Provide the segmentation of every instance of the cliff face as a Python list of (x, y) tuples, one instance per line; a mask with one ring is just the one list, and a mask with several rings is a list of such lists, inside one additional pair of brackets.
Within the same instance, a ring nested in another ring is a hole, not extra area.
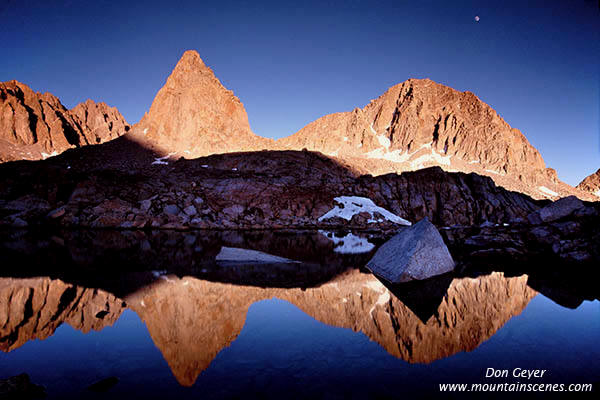
[(588, 192), (593, 194), (597, 197), (600, 197), (600, 168), (594, 173), (585, 178), (582, 182), (577, 185), (577, 188), (583, 191)]
[(233, 342), (244, 326), (247, 310), (254, 302), (275, 297), (288, 301), (316, 319), (326, 324), (361, 331), (391, 354), (409, 362), (428, 363), (461, 351), (471, 351), (488, 339), (512, 317), (520, 313), (537, 293), (527, 286), (527, 276), (507, 278), (499, 272), (476, 279), (454, 279), (439, 291), (439, 299), (428, 299), (434, 312), (424, 322), (417, 314), (371, 275), (352, 270), (319, 287), (306, 289), (281, 289), (252, 287), (204, 281), (189, 277), (168, 276), (128, 297), (127, 302), (145, 323), (154, 342), (161, 351), (180, 384), (191, 387), (201, 372), (207, 368), (218, 353)]
[(68, 284), (58, 280), (51, 280), (47, 278), (17, 279), (4, 278), (0, 280), (0, 350), (6, 352), (11, 351), (34, 339), (47, 339), (63, 323), (67, 323), (74, 328), (86, 333), (92, 330), (100, 330), (113, 324), (117, 321), (125, 307), (124, 303), (113, 295), (104, 291), (79, 287)]
[(89, 100), (68, 111), (53, 94), (47, 93), (36, 93), (26, 85), (16, 81), (0, 82), (0, 162), (19, 160), (39, 160), (58, 154), (70, 148), (106, 142), (123, 134), (129, 129), (128, 124), (117, 110), (102, 103), (95, 103)]
[(541, 156), (520, 131), (512, 128), (490, 107), (471, 92), (460, 92), (427, 79), (411, 79), (393, 87), (363, 108), (325, 116), (311, 123), (292, 136), (278, 140), (277, 145), (283, 148), (298, 149), (305, 148), (343, 159), (366, 173), (377, 175), (392, 172), (415, 170), (430, 166), (439, 166), (449, 171), (474, 172), (491, 177), (496, 183), (509, 189), (526, 193), (535, 198), (551, 198), (574, 193), (585, 196), (557, 179), (555, 171), (546, 167)]
[(198, 53), (194, 51), (186, 51), (167, 80), (156, 96), (149, 111), (135, 127), (136, 133), (147, 140), (147, 144), (167, 153), (175, 153), (186, 158), (226, 152), (260, 150), (269, 146), (273, 141), (257, 136), (251, 131), (244, 106), (232, 91), (226, 89), (215, 76), (212, 70), (204, 64)]

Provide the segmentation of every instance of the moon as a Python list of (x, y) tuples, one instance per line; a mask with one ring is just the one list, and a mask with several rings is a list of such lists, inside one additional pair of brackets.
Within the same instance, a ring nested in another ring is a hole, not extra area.
[(481, 21), (480, 20), (480, 17), (479, 16), (475, 16), (474, 20), (477, 22)]

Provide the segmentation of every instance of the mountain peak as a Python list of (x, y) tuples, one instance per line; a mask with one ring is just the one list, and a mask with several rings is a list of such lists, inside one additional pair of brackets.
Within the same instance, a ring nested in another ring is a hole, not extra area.
[(199, 72), (203, 71), (208, 68), (203, 61), (200, 56), (198, 52), (194, 50), (186, 50), (176, 65), (173, 71), (173, 74), (180, 73), (190, 73)]
[(147, 144), (162, 152), (175, 153), (185, 157), (194, 157), (217, 153), (237, 151), (259, 150), (266, 147), (271, 141), (255, 135), (250, 128), (247, 114), (241, 101), (217, 79), (212, 70), (206, 66), (196, 51), (188, 50), (183, 55), (168, 78), (164, 87), (159, 90), (149, 111), (135, 127), (136, 134), (145, 136)]
[(42, 94), (34, 91), (27, 85), (15, 80), (0, 83), (0, 162), (25, 159), (30, 160), (43, 159), (74, 147), (102, 143), (124, 134), (129, 128), (128, 124), (117, 110), (102, 103), (97, 104), (90, 100), (77, 106), (71, 110), (67, 110), (56, 96), (47, 92)]
[(416, 170), (431, 166), (440, 166), (449, 171), (473, 172), (490, 177), (499, 185), (528, 194), (536, 198), (554, 198), (575, 193), (573, 188), (559, 181), (546, 166), (540, 154), (528, 141), (520, 131), (509, 126), (496, 111), (470, 91), (462, 92), (428, 79), (409, 79), (391, 87), (379, 97), (371, 101), (362, 109), (328, 115), (311, 123), (293, 135), (277, 141), (280, 147), (297, 150), (305, 148), (345, 160), (371, 174), (375, 175)]

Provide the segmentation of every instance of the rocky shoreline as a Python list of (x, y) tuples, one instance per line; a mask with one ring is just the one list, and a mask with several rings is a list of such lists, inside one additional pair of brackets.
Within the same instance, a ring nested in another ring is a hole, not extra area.
[(154, 162), (162, 157), (129, 142), (130, 150), (119, 157), (112, 150), (125, 147), (129, 138), (123, 137), (109, 143), (67, 152), (50, 160), (8, 163), (0, 166), (0, 194), (0, 226), (22, 227), (54, 224), (66, 227), (137, 229), (323, 229), (337, 228), (382, 230), (394, 228), (397, 224), (380, 214), (358, 212), (349, 221), (336, 217), (324, 220), (318, 219), (336, 206), (334, 199), (339, 196), (356, 196), (368, 199), (380, 207), (404, 219), (415, 222), (427, 216), (437, 226), (470, 225), (486, 222), (507, 223), (522, 219), (548, 202), (534, 200), (522, 194), (508, 191), (495, 185), (491, 179), (474, 174), (448, 173), (436, 167), (399, 175), (391, 174), (375, 177), (368, 175), (357, 176), (351, 169), (321, 154), (304, 151), (273, 151), (217, 155), (190, 160), (171, 160), (163, 156), (160, 165)]
[[(48, 160), (15, 162), (0, 165), (0, 228), (47, 229), (190, 230), (355, 230), (390, 233), (402, 228), (401, 220), (417, 222), (426, 217), (444, 233), (446, 242), (462, 252), (472, 249), (473, 255), (524, 257), (528, 254), (551, 254), (576, 262), (600, 259), (598, 228), (600, 203), (587, 203), (571, 197), (555, 202), (534, 200), (523, 194), (509, 191), (495, 185), (490, 178), (474, 174), (450, 173), (436, 167), (400, 174), (390, 174), (376, 177), (358, 174), (348, 167), (320, 154), (306, 151), (269, 151), (216, 155), (190, 160), (161, 157), (125, 136), (108, 143), (70, 151)], [(339, 202), (341, 198), (350, 199), (350, 203)], [(568, 203), (566, 209), (554, 205)], [(349, 207), (355, 210), (348, 215)]]

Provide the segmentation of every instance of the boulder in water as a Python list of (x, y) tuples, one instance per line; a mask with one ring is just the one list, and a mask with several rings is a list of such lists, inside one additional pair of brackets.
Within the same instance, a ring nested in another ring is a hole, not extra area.
[(376, 275), (392, 283), (408, 282), (414, 280), (421, 280), (448, 272), (454, 269), (455, 264), (437, 228), (426, 218), (414, 225), (401, 231), (381, 246), (366, 266), (370, 270)]

